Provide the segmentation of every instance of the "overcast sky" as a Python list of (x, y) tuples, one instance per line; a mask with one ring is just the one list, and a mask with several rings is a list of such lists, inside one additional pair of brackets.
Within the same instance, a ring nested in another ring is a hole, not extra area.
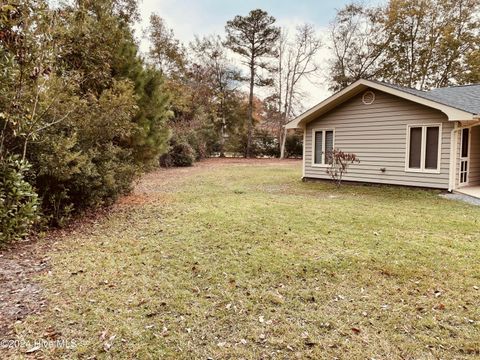
[[(174, 30), (176, 37), (186, 44), (193, 40), (196, 35), (202, 36), (212, 34), (223, 35), (225, 23), (236, 15), (247, 15), (250, 10), (260, 8), (266, 11), (277, 19), (279, 25), (294, 30), (296, 25), (304, 23), (314, 24), (319, 32), (324, 36), (329, 24), (335, 16), (335, 10), (352, 1), (344, 0), (217, 0), (141, 0), (140, 5), (142, 23), (138, 26), (138, 30), (147, 28), (150, 14), (155, 13), (164, 18), (168, 26)], [(327, 88), (323, 80), (317, 79), (315, 84), (304, 82), (303, 87), (309, 95), (304, 101), (304, 106), (308, 108), (314, 105), (329, 95)], [(326, 47), (319, 57), (319, 62), (324, 63), (329, 53)], [(149, 47), (144, 39), (141, 46), (144, 51)]]

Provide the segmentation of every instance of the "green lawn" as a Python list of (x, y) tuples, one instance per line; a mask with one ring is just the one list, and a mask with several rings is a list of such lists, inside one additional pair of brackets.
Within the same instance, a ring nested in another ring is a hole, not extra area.
[(301, 182), (300, 162), (215, 165), (214, 161), (194, 169), (161, 171), (146, 177), (136, 194), (124, 199), (108, 217), (71, 234), (57, 244), (51, 255), (52, 271), (40, 279), (49, 299), (49, 308), (40, 315), (31, 317), (17, 328), (19, 339), (74, 339), (78, 345), (75, 350), (37, 351), (35, 355), (50, 358), (111, 358), (258, 359), (262, 358), (361, 359), (472, 359), (480, 356), (480, 208), (440, 198), (438, 192), (394, 187), (344, 185), (340, 188), (325, 182)]

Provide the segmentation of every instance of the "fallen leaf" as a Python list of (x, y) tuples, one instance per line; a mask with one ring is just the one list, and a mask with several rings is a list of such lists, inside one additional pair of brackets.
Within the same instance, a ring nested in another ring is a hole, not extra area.
[(114, 341), (116, 337), (116, 335), (112, 335), (103, 345), (103, 348), (106, 352), (110, 350), (114, 344)]
[(33, 347), (29, 349), (24, 353), (28, 353), (27, 354), (33, 353), (40, 350), (40, 347), (38, 346), (34, 346), (36, 347)]
[(361, 331), (359, 328), (353, 327), (351, 329), (355, 334), (359, 334)]

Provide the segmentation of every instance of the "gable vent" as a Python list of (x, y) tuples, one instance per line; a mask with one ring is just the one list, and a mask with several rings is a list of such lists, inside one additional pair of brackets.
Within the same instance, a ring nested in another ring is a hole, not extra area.
[(362, 97), (362, 101), (365, 105), (369, 105), (373, 103), (375, 100), (375, 96), (374, 92), (370, 91), (366, 91), (363, 95)]

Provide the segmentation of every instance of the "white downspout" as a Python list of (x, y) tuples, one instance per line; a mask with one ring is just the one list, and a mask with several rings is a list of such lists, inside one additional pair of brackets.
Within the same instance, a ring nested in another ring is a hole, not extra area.
[(455, 182), (457, 163), (457, 139), (456, 132), (459, 130), (457, 121), (456, 123), (455, 121), (454, 128), (451, 132), (450, 145), (450, 159), (449, 178), (449, 182), (448, 191), (451, 192), (455, 189)]
[(307, 128), (305, 124), (304, 128), (303, 143), (303, 148), (302, 165), (302, 179), (305, 179), (305, 167), (306, 157), (305, 159), (306, 152), (306, 148), (307, 132)]

